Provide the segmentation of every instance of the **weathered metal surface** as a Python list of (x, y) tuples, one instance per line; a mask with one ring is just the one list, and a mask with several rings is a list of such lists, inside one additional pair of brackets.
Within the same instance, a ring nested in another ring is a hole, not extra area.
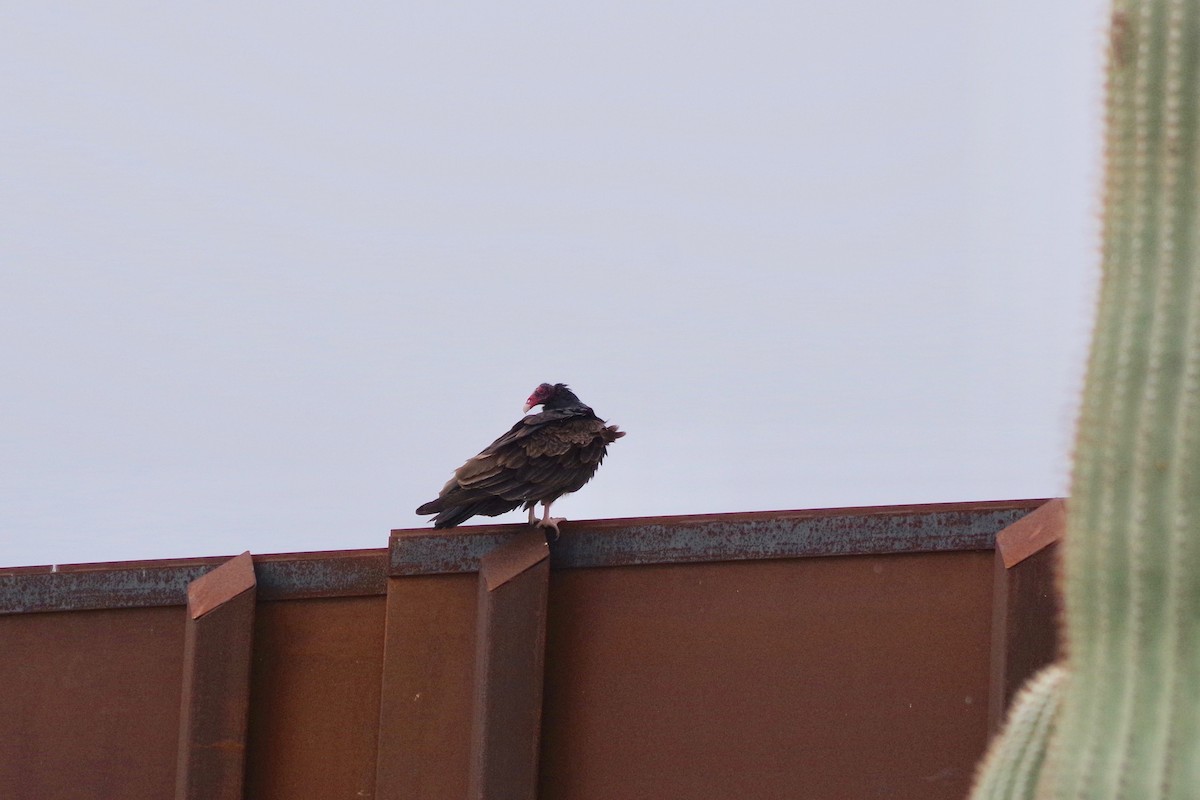
[(375, 771), (384, 642), (385, 597), (379, 595), (277, 602), (259, 602), (257, 609), (245, 791), (245, 796), (257, 800), (317, 800), (398, 797), (375, 792)]
[(185, 618), (179, 607), (0, 616), (0, 788), (1, 798), (69, 798), (73, 800), (112, 800), (116, 798), (171, 798), (174, 792)]
[(419, 798), (423, 800), (463, 800), (468, 788), (477, 595), (477, 577), (473, 574), (419, 576), (389, 579), (383, 687), (380, 708), (376, 798)]
[[(551, 545), (553, 567), (582, 567), (913, 551), (991, 548), (995, 532), (1039, 505), (1042, 500), (916, 506), (602, 520), (563, 523), (563, 536)], [(186, 585), (228, 558), (226, 557), (9, 568), (0, 572), (0, 614), (186, 604)], [(255, 556), (259, 598), (266, 600), (384, 594), (389, 558), (378, 549)], [(446, 573), (475, 571), (480, 557), (528, 528), (520, 524), (468, 526), (451, 530), (418, 529), (394, 531), (390, 541), (390, 572), (395, 575)]]
[(386, 551), (373, 549), (367, 550), (304, 553), (276, 556), (270, 555), (255, 558), (256, 571), (259, 576), (259, 599), (272, 601), (380, 595), (386, 593)]
[[(949, 798), (963, 795), (988, 730), (992, 572), (994, 533), (1041, 504), (1040, 501), (568, 522), (550, 555), (551, 570), (538, 796), (546, 800), (637, 797)], [(394, 532), (390, 553), (382, 550), (255, 557), (257, 593), (244, 795), (265, 800), (340, 797), (462, 799), (469, 789), (478, 622), (494, 612), (479, 609), (480, 556), (530, 530), (522, 524)], [(211, 558), (0, 571), (0, 797), (169, 797), (175, 785), (187, 583), (222, 561)], [(1013, 583), (1046, 567), (1042, 548), (1006, 571), (1006, 620), (1048, 620), (1019, 609), (1018, 600), (1045, 596)], [(518, 558), (481, 577), (500, 589), (527, 576)], [(167, 606), (34, 614), (18, 613), (115, 606)], [(492, 633), (492, 647), (503, 646), (505, 634)]]
[(255, 571), (249, 552), (242, 553), (189, 584), (175, 792), (175, 800), (238, 800), (242, 799), (250, 684), (250, 674), (255, 608)]
[(1062, 499), (1054, 499), (1046, 502), (1032, 512), (1021, 518), (998, 533), (996, 539), (996, 549), (1002, 560), (1004, 567), (1011, 568), (1043, 549), (1062, 539), (1066, 531), (1066, 501)]
[[(550, 543), (553, 568), (593, 567), (868, 554), (992, 549), (996, 533), (1043, 503), (1040, 499), (1017, 501), (707, 515), (564, 522), (560, 539)], [(393, 530), (390, 541), (390, 575), (414, 575), (476, 571), (480, 557), (528, 529), (525, 524), (470, 526), (452, 529)]]
[(549, 561), (545, 538), (540, 531), (527, 531), (481, 559), (478, 589), (473, 725), (471, 736), (471, 770), (467, 797), (476, 800), (534, 800), (537, 796), (539, 742), (543, 691)]
[[(0, 570), (0, 614), (135, 607), (185, 605), (189, 583), (225, 561), (228, 557), (28, 567)], [(382, 595), (386, 590), (386, 551), (377, 549), (254, 556), (259, 599), (270, 600), (350, 596)]]
[(1014, 696), (1026, 680), (1057, 657), (1060, 603), (1057, 586), (1057, 576), (1060, 541), (1065, 534), (1066, 519), (1064, 502), (1055, 499), (998, 534), (994, 562), (992, 617), (991, 675), (989, 697), (989, 730), (997, 731)]
[(540, 793), (541, 800), (607, 800), (611, 798), (688, 798), (694, 800), (754, 798), (962, 800), (986, 740), (991, 552), (950, 552), (552, 571), (551, 577)]
[(199, 577), (190, 583), (187, 590), (187, 610), (189, 619), (197, 620), (219, 607), (226, 605), (238, 595), (256, 588), (256, 577), (251, 554), (247, 551)]
[(480, 559), (479, 570), (485, 591), (493, 592), (516, 577), (549, 557), (549, 549), (547, 541), (541, 531), (528, 529), (495, 550), (486, 554)]

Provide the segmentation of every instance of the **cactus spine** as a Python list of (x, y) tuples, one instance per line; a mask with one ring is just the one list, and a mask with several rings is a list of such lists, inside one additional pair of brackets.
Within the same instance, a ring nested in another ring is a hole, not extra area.
[[(1113, 8), (1109, 58), (1102, 288), (1081, 417), (1064, 560), (1066, 662), (1062, 676), (1040, 687), (1046, 696), (1017, 708), (980, 772), (974, 798), (1117, 799), (1192, 798), (1200, 796), (1200, 265), (1196, 239), (1200, 218), (1200, 0), (1117, 0)], [(1044, 760), (1003, 758), (1000, 753), (1043, 746), (1037, 737), (1048, 742)], [(1033, 764), (1037, 780), (1018, 780), (1014, 770)]]

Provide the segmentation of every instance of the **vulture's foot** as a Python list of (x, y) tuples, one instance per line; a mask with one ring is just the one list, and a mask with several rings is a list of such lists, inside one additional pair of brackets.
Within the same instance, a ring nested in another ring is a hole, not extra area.
[(538, 520), (537, 526), (541, 528), (553, 530), (553, 538), (556, 542), (560, 536), (560, 532), (558, 526), (560, 522), (566, 521), (565, 518), (553, 517)]

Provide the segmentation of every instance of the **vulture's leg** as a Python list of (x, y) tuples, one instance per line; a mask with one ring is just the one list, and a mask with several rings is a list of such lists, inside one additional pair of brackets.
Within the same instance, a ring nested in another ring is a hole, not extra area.
[(551, 504), (547, 503), (543, 503), (544, 509), (542, 519), (536, 524), (540, 527), (553, 529), (555, 539), (559, 538), (559, 531), (558, 526), (560, 522), (565, 521), (565, 518), (561, 518), (549, 517)]
[(528, 512), (528, 524), (533, 527), (536, 523), (535, 514), (535, 504), (529, 507)]

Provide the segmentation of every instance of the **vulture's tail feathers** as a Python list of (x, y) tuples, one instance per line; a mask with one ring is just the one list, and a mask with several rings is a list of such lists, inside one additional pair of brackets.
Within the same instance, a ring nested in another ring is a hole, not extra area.
[(455, 527), (475, 515), (481, 513), (480, 503), (472, 503), (467, 505), (453, 506), (440, 510), (433, 522), (435, 528)]
[(416, 509), (415, 513), (419, 515), (425, 515), (437, 513), (442, 510), (441, 497), (425, 503)]
[(436, 514), (433, 523), (436, 528), (454, 527), (480, 512), (479, 503), (471, 503), (451, 505), (444, 505), (444, 498), (438, 498), (424, 504), (417, 508), (415, 513), (421, 515)]

